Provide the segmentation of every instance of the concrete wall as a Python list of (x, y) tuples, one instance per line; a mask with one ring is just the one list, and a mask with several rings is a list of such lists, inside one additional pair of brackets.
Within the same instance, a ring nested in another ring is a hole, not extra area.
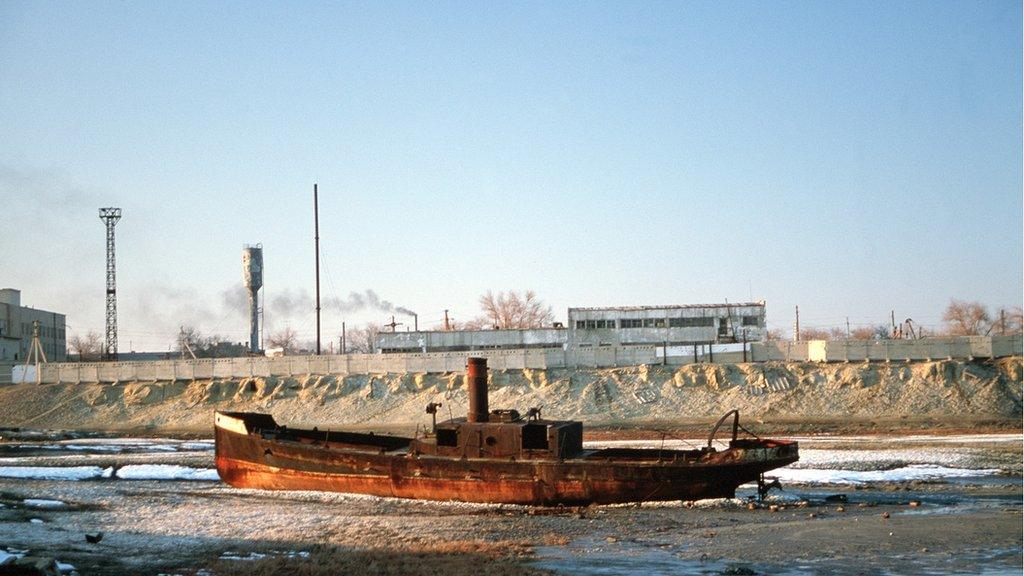
[(950, 358), (991, 358), (1022, 354), (1022, 336), (1002, 336), (940, 337), (915, 340), (856, 340), (784, 342), (755, 343), (751, 345), (752, 359), (756, 361), (800, 361), (823, 362), (856, 361), (895, 361), (934, 360)]
[(244, 358), (83, 363), (52, 363), (42, 365), (42, 383), (108, 383), (134, 381), (163, 381), (260, 377), (289, 377), (310, 375), (364, 373), (447, 372), (460, 373), (464, 371), (467, 356), (487, 357), (491, 369), (535, 369), (577, 367), (613, 367), (656, 363), (654, 347), (635, 346), (623, 348), (607, 347), (569, 351), (560, 349), (492, 350), (468, 352), (369, 354), (315, 356), (290, 356), (275, 358), (254, 357)]
[[(717, 345), (712, 352), (703, 346), (695, 359), (689, 348), (663, 349), (652, 346), (607, 346), (571, 349), (484, 350), (469, 352), (367, 354), (238, 358), (84, 363), (51, 363), (42, 365), (41, 379), (43, 383), (108, 383), (134, 381), (163, 381), (260, 377), (290, 377), (310, 375), (366, 373), (462, 373), (468, 356), (485, 356), (491, 369), (599, 368), (653, 364), (679, 365), (697, 362), (735, 363), (743, 361), (743, 352), (734, 345)], [(790, 361), (803, 362), (935, 360), (949, 358), (989, 358), (1022, 354), (1022, 337), (1018, 336), (997, 337), (929, 338), (923, 340), (774, 342), (749, 344), (747, 359), (751, 361)], [(10, 364), (0, 371), (0, 383), (9, 374)]]

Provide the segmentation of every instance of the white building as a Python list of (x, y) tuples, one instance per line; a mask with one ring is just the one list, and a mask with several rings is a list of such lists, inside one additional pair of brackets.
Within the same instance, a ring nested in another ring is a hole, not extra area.
[(17, 362), (24, 361), (31, 346), (34, 322), (39, 322), (40, 332), (40, 341), (48, 361), (66, 361), (66, 331), (65, 316), (62, 314), (21, 306), (19, 290), (10, 288), (0, 289), (0, 362)]
[(682, 346), (761, 341), (765, 336), (765, 305), (764, 301), (753, 303), (589, 308), (569, 308), (568, 313), (568, 326), (564, 327), (558, 322), (553, 328), (450, 331), (383, 332), (378, 335), (377, 349), (383, 353), (404, 352), (465, 351), (495, 349), (554, 348), (643, 345)]

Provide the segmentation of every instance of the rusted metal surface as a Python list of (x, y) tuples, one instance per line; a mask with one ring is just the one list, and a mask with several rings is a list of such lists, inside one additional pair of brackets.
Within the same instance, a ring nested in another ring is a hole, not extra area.
[(797, 461), (798, 449), (796, 442), (736, 438), (738, 414), (729, 413), (719, 423), (734, 415), (734, 436), (727, 449), (719, 451), (709, 447), (695, 450), (635, 449), (583, 450), (581, 422), (542, 420), (537, 413), (523, 420), (515, 410), (486, 412), (486, 364), (471, 364), (466, 383), (471, 387), (482, 378), (483, 401), (470, 406), (478, 421), (460, 418), (437, 424), (435, 433), (421, 439), (346, 432), (289, 429), (278, 425), (268, 414), (217, 413), (215, 427), (217, 469), (223, 481), (233, 486), (248, 488), (333, 491), (405, 498), (536, 505), (614, 503), (732, 497), (738, 485), (758, 480), (764, 472)]
[(489, 418), (487, 382), (487, 369), (486, 358), (478, 358), (472, 357), (467, 359), (467, 367), (466, 378), (469, 400), (469, 410), (467, 416), (467, 421), (472, 423), (481, 422), (488, 422)]

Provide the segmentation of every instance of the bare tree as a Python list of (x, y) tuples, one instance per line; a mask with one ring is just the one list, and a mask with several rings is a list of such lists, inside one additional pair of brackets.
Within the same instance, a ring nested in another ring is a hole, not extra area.
[(845, 340), (849, 338), (847, 334), (845, 329), (837, 327), (833, 327), (828, 330), (828, 340)]
[(527, 290), (521, 294), (513, 290), (495, 293), (489, 291), (478, 300), (484, 314), (482, 318), (488, 325), (504, 329), (519, 329), (543, 327), (548, 326), (553, 322), (554, 318), (551, 308), (538, 298), (533, 291)]
[(993, 325), (992, 332), (1001, 335), (1009, 335), (1022, 334), (1024, 331), (1024, 313), (1022, 313), (1022, 307), (1018, 306), (1017, 307), (1005, 308), (1000, 309), (998, 315), (993, 320)]
[(198, 358), (214, 358), (237, 357), (245, 356), (248, 352), (248, 348), (245, 343), (233, 342), (224, 337), (215, 335), (206, 336), (192, 325), (182, 326), (176, 336), (175, 351), (184, 352), (184, 357), (189, 358), (193, 355)]
[(354, 353), (362, 353), (371, 354), (376, 352), (377, 348), (377, 337), (381, 330), (379, 325), (372, 323), (368, 323), (361, 327), (357, 327), (347, 331), (347, 352)]
[(189, 351), (197, 357), (204, 357), (203, 351), (211, 344), (211, 339), (203, 335), (198, 329), (193, 326), (182, 326), (176, 336), (175, 350), (179, 352), (184, 352), (185, 357), (190, 357)]
[(770, 329), (765, 331), (765, 341), (771, 342), (784, 340), (784, 337), (782, 331), (778, 329)]
[(943, 320), (946, 326), (947, 334), (959, 336), (980, 335), (988, 335), (993, 326), (987, 307), (978, 302), (969, 302), (952, 299), (943, 314)]
[(823, 329), (813, 328), (805, 328), (800, 331), (800, 341), (815, 340), (829, 340), (829, 332)]
[(79, 335), (75, 335), (70, 338), (67, 344), (69, 354), (77, 355), (79, 361), (86, 362), (101, 360), (103, 343), (99, 334), (91, 330), (83, 337)]
[(298, 349), (298, 338), (296, 333), (289, 325), (270, 335), (268, 340), (269, 348), (282, 348), (285, 354), (294, 354)]
[(870, 340), (887, 339), (890, 337), (888, 325), (880, 324), (875, 326), (864, 326), (852, 329), (851, 331), (850, 338), (856, 340)]

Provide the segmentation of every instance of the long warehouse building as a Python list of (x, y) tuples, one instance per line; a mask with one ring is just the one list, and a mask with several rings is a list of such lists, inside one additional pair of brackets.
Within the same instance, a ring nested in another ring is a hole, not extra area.
[(765, 302), (752, 303), (584, 308), (568, 308), (568, 326), (557, 323), (551, 328), (433, 331), (381, 332), (377, 339), (377, 349), (382, 353), (460, 351), (499, 349), (549, 348), (649, 345), (683, 346), (760, 341), (765, 337)]

